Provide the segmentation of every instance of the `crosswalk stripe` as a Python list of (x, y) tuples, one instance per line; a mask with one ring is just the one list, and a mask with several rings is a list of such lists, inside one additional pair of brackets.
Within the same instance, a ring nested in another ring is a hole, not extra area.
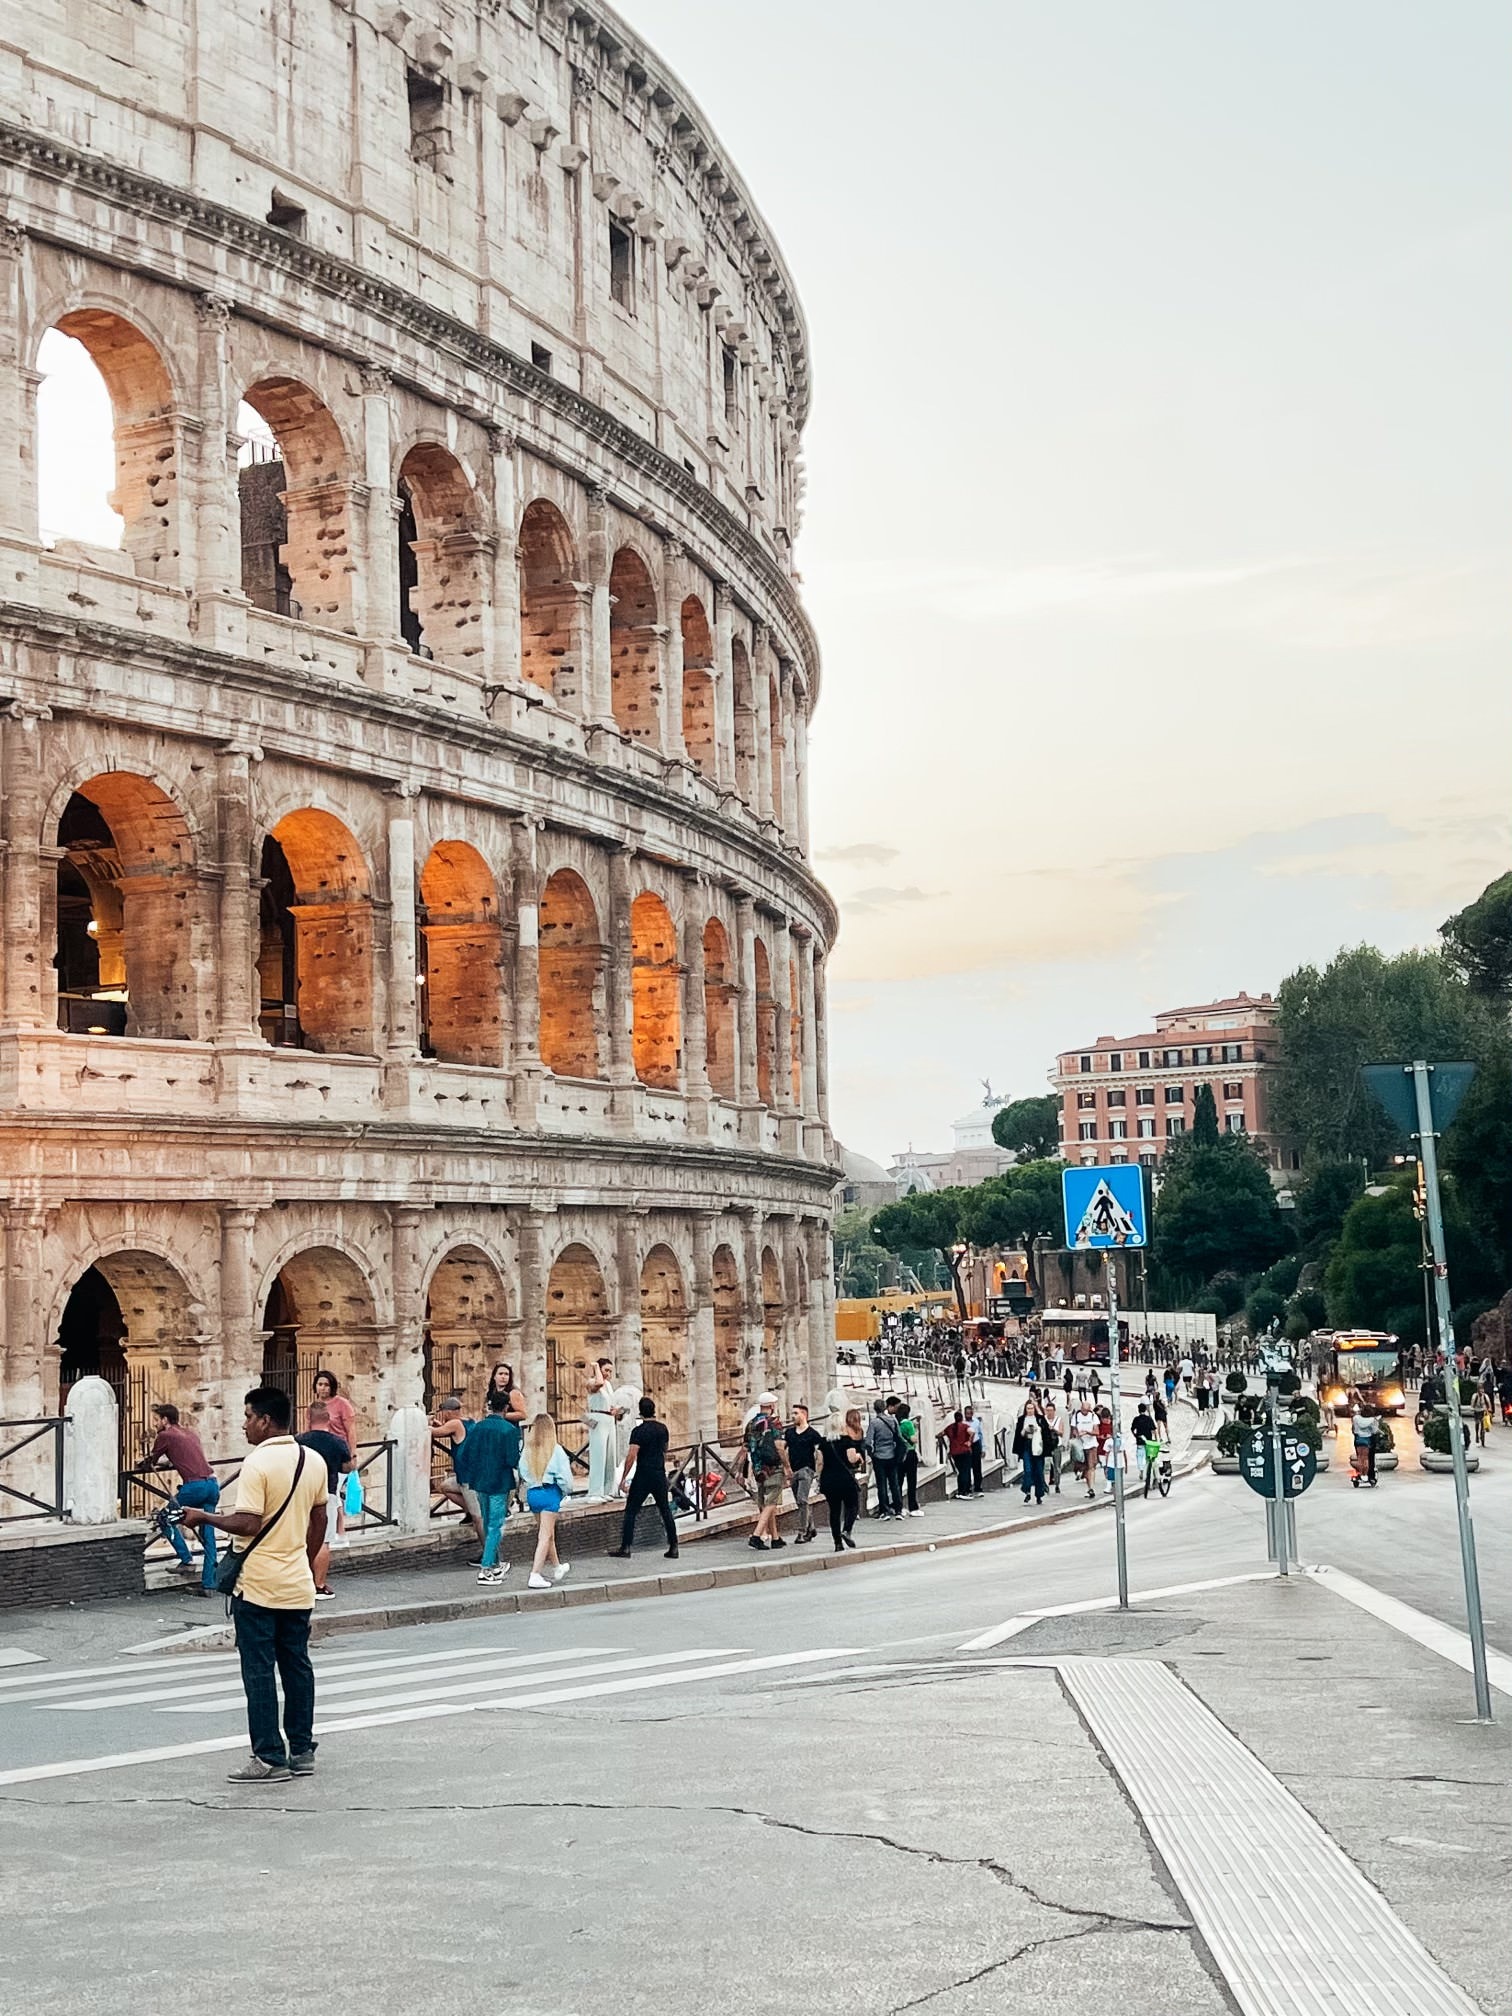
[(54, 1694), (72, 1695), (110, 1684), (137, 1684), (144, 1680), (167, 1681), (182, 1674), (201, 1678), (209, 1674), (232, 1674), (238, 1669), (235, 1654), (212, 1656), (207, 1655), (163, 1662), (162, 1668), (153, 1667), (145, 1671), (134, 1661), (130, 1668), (81, 1669), (49, 1676), (30, 1674), (26, 1680), (0, 1684), (0, 1709), (28, 1701), (45, 1699)]
[[(340, 1685), (339, 1676), (358, 1675), (355, 1685), (369, 1685), (371, 1676), (389, 1669), (439, 1666), (446, 1661), (444, 1670), (459, 1673), (478, 1661), (497, 1661), (505, 1656), (501, 1647), (491, 1646), (411, 1655), (380, 1660), (315, 1662), (317, 1684)], [(70, 1699), (51, 1704), (66, 1712), (161, 1703), (169, 1691), (175, 1700), (187, 1700), (194, 1696), (219, 1694), (237, 1674), (236, 1665), (209, 1680), (197, 1676), (190, 1686), (168, 1690), (162, 1685), (152, 1689), (121, 1694), (92, 1695), (82, 1699)]]
[[(421, 1701), (439, 1700), (531, 1682), (514, 1683), (495, 1672), (484, 1679), (471, 1678), (440, 1685), (425, 1684), (410, 1691), (386, 1693), (342, 1704), (341, 1712), (383, 1708)], [(739, 1648), (702, 1648), (696, 1651), (609, 1659), (588, 1669), (592, 1674), (620, 1672), (703, 1659), (733, 1657)], [(165, 1704), (159, 1712), (167, 1714), (190, 1714), (244, 1709), (244, 1697), (239, 1693), (214, 1699)], [(570, 1667), (582, 1657), (599, 1657), (598, 1652), (570, 1649), (559, 1652), (522, 1655), (488, 1664), (519, 1666), (553, 1663)], [(342, 1683), (324, 1690), (326, 1694), (358, 1690), (370, 1684), (365, 1681)], [(421, 1676), (408, 1675), (400, 1677), (400, 1686)], [(323, 1693), (317, 1684), (317, 1701)]]

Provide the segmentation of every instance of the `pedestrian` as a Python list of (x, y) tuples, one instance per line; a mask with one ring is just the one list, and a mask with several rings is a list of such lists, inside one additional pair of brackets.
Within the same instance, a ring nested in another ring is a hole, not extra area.
[(520, 1454), (519, 1476), (526, 1489), (526, 1506), (538, 1519), (537, 1543), (527, 1588), (541, 1591), (564, 1579), (571, 1569), (560, 1561), (555, 1542), (559, 1511), (572, 1492), (573, 1484), (570, 1460), (558, 1441), (555, 1420), (544, 1410), (533, 1417)]
[(1174, 1366), (1168, 1365), (1165, 1370), (1163, 1377), (1164, 1396), (1167, 1408), (1174, 1403), (1176, 1380), (1176, 1370)]
[(326, 1525), (324, 1543), (312, 1564), (316, 1600), (334, 1600), (335, 1593), (328, 1581), (331, 1549), (335, 1542), (342, 1495), (342, 1478), (356, 1468), (355, 1456), (347, 1440), (335, 1431), (328, 1403), (317, 1400), (308, 1409), (307, 1416), (310, 1426), (295, 1440), (325, 1463), (327, 1477)]
[(1170, 1436), (1169, 1425), (1169, 1410), (1165, 1399), (1157, 1392), (1149, 1406), (1155, 1420), (1158, 1436), (1163, 1443), (1168, 1441)]
[(819, 1455), (819, 1487), (826, 1500), (834, 1553), (857, 1547), (851, 1533), (860, 1507), (860, 1484), (865, 1472), (866, 1448), (860, 1411), (850, 1408), (830, 1435), (824, 1439)]
[(1143, 1481), (1143, 1494), (1147, 1499), (1159, 1459), (1161, 1446), (1156, 1424), (1147, 1399), (1142, 1401), (1134, 1416), (1130, 1430), (1135, 1446), (1139, 1474)]
[(459, 1451), (459, 1476), (479, 1507), (483, 1538), (477, 1578), (479, 1585), (496, 1586), (504, 1581), (509, 1565), (498, 1561), (509, 1505), (518, 1482), (523, 1440), (519, 1424), (509, 1416), (510, 1397), (507, 1389), (494, 1388), (487, 1394), (485, 1414), (469, 1432)]
[(616, 1404), (612, 1361), (602, 1357), (590, 1368), (586, 1401), (589, 1439), (589, 1475), (587, 1503), (601, 1503), (615, 1495), (615, 1480), (620, 1467), (616, 1460), (616, 1425), (624, 1412)]
[(1095, 1498), (1094, 1475), (1098, 1436), (1098, 1415), (1088, 1402), (1083, 1401), (1071, 1415), (1069, 1453), (1074, 1471), (1083, 1483), (1088, 1498)]
[(782, 1441), (777, 1395), (764, 1391), (743, 1427), (743, 1447), (737, 1462), (737, 1474), (745, 1484), (757, 1507), (757, 1521), (747, 1544), (758, 1552), (786, 1548), (778, 1529), (782, 1495), (788, 1479), (787, 1460)]
[(918, 1444), (919, 1424), (912, 1415), (910, 1403), (903, 1401), (898, 1404), (897, 1423), (903, 1446), (901, 1479), (906, 1496), (905, 1515), (916, 1518), (924, 1516), (918, 1498), (917, 1486), (919, 1463)]
[[(315, 1371), (312, 1382), (312, 1399), (307, 1410), (306, 1429), (312, 1428), (314, 1409), (321, 1404), (327, 1408), (329, 1431), (340, 1437), (355, 1455), (357, 1448), (357, 1425), (354, 1405), (341, 1391), (337, 1376), (326, 1367)], [(333, 1546), (344, 1548), (348, 1545), (345, 1535), (345, 1507), (338, 1501)]]
[(1064, 1370), (1063, 1383), (1066, 1410), (1070, 1410), (1072, 1404), (1075, 1375), (1071, 1366), (1067, 1365)]
[(1098, 1406), (1102, 1387), (1102, 1381), (1098, 1370), (1095, 1365), (1089, 1374), (1088, 1389), (1090, 1399), (1094, 1409)]
[(896, 1399), (879, 1403), (866, 1427), (865, 1436), (866, 1447), (876, 1485), (877, 1504), (874, 1516), (880, 1520), (901, 1519), (901, 1480), (903, 1445), (896, 1418)]
[(1362, 1406), (1357, 1392), (1352, 1397), (1355, 1401), (1352, 1419), (1353, 1465), (1356, 1476), (1364, 1477), (1369, 1485), (1376, 1482), (1378, 1425), (1376, 1417)]
[(435, 1495), (459, 1506), (466, 1522), (473, 1527), (481, 1554), (470, 1565), (479, 1565), (485, 1538), (485, 1530), (477, 1494), (462, 1478), (463, 1460), (462, 1453), (467, 1436), (476, 1424), (462, 1416), (462, 1398), (453, 1392), (439, 1402), (431, 1420), (433, 1446), (441, 1449), (451, 1466), (450, 1470), (431, 1486)]
[(1041, 1415), (1051, 1439), (1046, 1458), (1047, 1490), (1052, 1489), (1059, 1496), (1061, 1488), (1060, 1480), (1063, 1452), (1063, 1425), (1052, 1388), (1046, 1388), (1040, 1407)]
[(648, 1496), (654, 1501), (661, 1516), (667, 1543), (664, 1559), (676, 1559), (679, 1555), (678, 1536), (669, 1497), (666, 1460), (670, 1442), (669, 1429), (656, 1418), (656, 1402), (647, 1394), (638, 1402), (639, 1424), (631, 1431), (625, 1462), (618, 1479), (618, 1492), (626, 1497), (619, 1548), (610, 1551), (611, 1558), (630, 1559), (636, 1520)]
[(815, 1536), (812, 1496), (815, 1489), (823, 1437), (810, 1424), (810, 1415), (806, 1404), (797, 1401), (792, 1408), (793, 1419), (784, 1436), (788, 1466), (797, 1514), (797, 1529), (794, 1536), (795, 1544), (808, 1544)]
[(984, 1422), (969, 1404), (964, 1410), (966, 1422), (971, 1431), (970, 1470), (972, 1495), (984, 1495)]
[[(220, 1486), (205, 1456), (199, 1436), (180, 1422), (179, 1408), (165, 1401), (152, 1407), (157, 1429), (147, 1459), (149, 1466), (175, 1471), (181, 1480), (169, 1499), (169, 1508), (191, 1508), (213, 1511), (218, 1503)], [(182, 1533), (181, 1522), (164, 1514), (159, 1516), (159, 1531), (168, 1539), (182, 1571), (195, 1572), (191, 1551)], [(207, 1527), (202, 1532), (201, 1596), (215, 1594), (217, 1555), (214, 1530)]]
[(955, 1471), (957, 1500), (971, 1496), (971, 1465), (972, 1435), (970, 1426), (965, 1420), (962, 1410), (957, 1408), (946, 1432), (947, 1453)]
[(1190, 1356), (1185, 1355), (1179, 1360), (1178, 1371), (1178, 1377), (1181, 1390), (1186, 1393), (1190, 1393), (1194, 1370), (1194, 1363)]
[[(520, 1427), (523, 1439), (527, 1423), (527, 1409), (524, 1395), (516, 1384), (513, 1366), (506, 1361), (499, 1361), (490, 1370), (485, 1397), (485, 1411), (487, 1404), (487, 1395), (499, 1390), (506, 1394), (508, 1402), (505, 1412), (505, 1418), (512, 1420)], [(523, 1513), (525, 1509), (523, 1484), (517, 1479), (512, 1499), (515, 1509)]]
[(1011, 1451), (1020, 1461), (1021, 1482), (1024, 1504), (1028, 1504), (1032, 1495), (1037, 1503), (1043, 1503), (1045, 1492), (1045, 1461), (1049, 1445), (1044, 1423), (1036, 1400), (1032, 1396), (1027, 1399), (1015, 1425)]
[[(292, 1434), (293, 1404), (280, 1388), (259, 1385), (244, 1396), (244, 1423), (250, 1451), (237, 1478), (237, 1511), (228, 1514), (187, 1507), (182, 1523), (233, 1535), (233, 1562), (222, 1565), (220, 1587), (231, 1572), (236, 1576), (231, 1605), (247, 1711), (252, 1755), (246, 1764), (227, 1775), (232, 1784), (262, 1784), (312, 1774), (315, 1767), (315, 1682), (308, 1649), (315, 1590), (313, 1564), (326, 1536), (327, 1470), (313, 1451), (298, 1446)], [(284, 1695), (281, 1729), (275, 1671)]]

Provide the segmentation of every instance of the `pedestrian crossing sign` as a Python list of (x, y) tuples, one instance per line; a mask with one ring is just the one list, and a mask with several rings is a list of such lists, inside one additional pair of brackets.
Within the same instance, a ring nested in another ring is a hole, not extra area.
[(1097, 1250), (1144, 1247), (1147, 1242), (1143, 1173), (1136, 1164), (1067, 1168), (1063, 1173), (1063, 1195), (1066, 1224), (1066, 1244), (1070, 1249)]

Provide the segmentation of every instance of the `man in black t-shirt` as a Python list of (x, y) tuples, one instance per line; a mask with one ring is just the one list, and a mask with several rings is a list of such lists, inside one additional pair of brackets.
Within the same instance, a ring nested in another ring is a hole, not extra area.
[(666, 1459), (670, 1440), (668, 1428), (655, 1418), (655, 1402), (648, 1395), (639, 1401), (639, 1423), (630, 1435), (628, 1452), (617, 1488), (626, 1495), (620, 1546), (610, 1552), (611, 1558), (630, 1559), (636, 1519), (647, 1497), (654, 1499), (660, 1512), (668, 1542), (665, 1558), (674, 1559), (679, 1555), (678, 1537), (669, 1499)]
[(346, 1441), (331, 1426), (329, 1410), (324, 1402), (316, 1401), (309, 1407), (310, 1428), (295, 1439), (325, 1463), (328, 1481), (327, 1502), (327, 1524), (325, 1542), (312, 1564), (317, 1600), (332, 1600), (335, 1593), (327, 1581), (331, 1549), (337, 1529), (337, 1514), (343, 1474), (355, 1468), (355, 1459)]
[(794, 1403), (793, 1422), (784, 1433), (799, 1528), (794, 1536), (796, 1545), (810, 1542), (816, 1537), (810, 1501), (815, 1488), (817, 1457), (823, 1438), (810, 1425), (809, 1409), (802, 1403)]

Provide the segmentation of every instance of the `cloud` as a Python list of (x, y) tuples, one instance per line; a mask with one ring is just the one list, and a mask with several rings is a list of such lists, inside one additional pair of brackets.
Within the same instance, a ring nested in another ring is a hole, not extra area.
[(831, 569), (826, 580), (842, 599), (873, 602), (879, 594), (968, 620), (1027, 617), (1047, 610), (1125, 604), (1129, 602), (1205, 594), (1289, 572), (1303, 563), (1287, 558), (1208, 565), (1175, 565), (1149, 553), (1070, 562), (1047, 562), (1018, 567), (948, 566), (913, 570), (881, 570), (870, 564)]
[(903, 904), (926, 903), (937, 900), (939, 892), (931, 893), (912, 885), (901, 887), (878, 885), (857, 892), (852, 896), (842, 899), (842, 909), (848, 914), (858, 913), (865, 914)]
[(866, 865), (881, 866), (898, 857), (900, 850), (880, 843), (853, 843), (820, 850), (816, 856), (817, 860), (850, 865)]

